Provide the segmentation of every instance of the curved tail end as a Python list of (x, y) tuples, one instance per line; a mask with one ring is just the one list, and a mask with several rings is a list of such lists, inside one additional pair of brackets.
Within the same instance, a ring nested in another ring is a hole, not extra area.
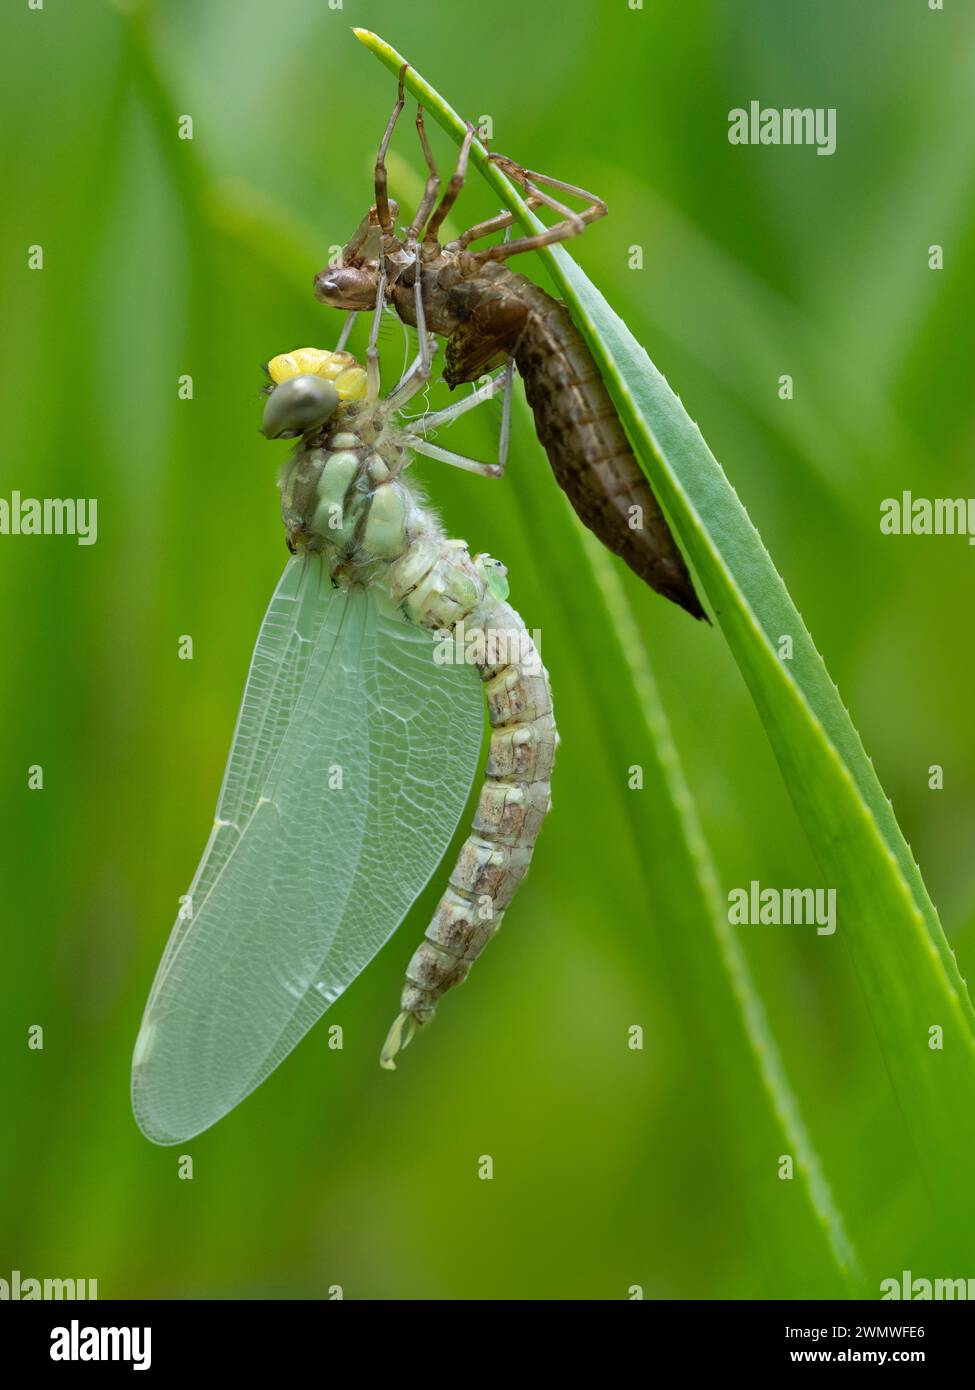
[(380, 1055), (380, 1065), (384, 1070), (396, 1070), (395, 1057), (408, 1046), (416, 1031), (416, 1020), (412, 1014), (404, 1011), (398, 1014), (390, 1029)]
[(695, 591), (689, 580), (687, 587), (676, 590), (660, 590), (661, 593), (695, 618), (703, 621), (710, 626), (711, 621), (699, 600)]

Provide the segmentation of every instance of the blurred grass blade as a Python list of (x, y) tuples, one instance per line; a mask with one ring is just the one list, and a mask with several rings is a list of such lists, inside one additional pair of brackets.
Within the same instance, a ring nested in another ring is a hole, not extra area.
[[(830, 886), (836, 888), (840, 931), (849, 947), (889, 1074), (929, 1179), (944, 1229), (950, 1228), (954, 1201), (971, 1204), (958, 1155), (975, 1143), (975, 1013), (919, 871), (845, 707), (753, 525), (695, 424), (633, 336), (563, 249), (554, 246), (539, 252), (594, 354), (643, 466), (697, 573), (754, 699), (802, 824)], [(475, 141), (471, 159), (527, 230), (540, 226), (512, 184), (487, 159), (485, 150)], [(412, 68), (405, 84), (447, 132), (460, 141), (465, 123)], [(395, 73), (406, 61), (374, 35), (356, 29), (356, 36)], [(781, 637), (792, 641), (791, 661), (776, 655)], [(943, 1029), (943, 1046), (931, 1047), (929, 1028)]]
[(686, 850), (691, 891), (712, 932), (714, 943), (736, 1005), (752, 1058), (788, 1149), (794, 1157), (812, 1208), (825, 1233), (833, 1259), (852, 1290), (862, 1278), (858, 1262), (810, 1136), (740, 944), (730, 923), (719, 877), (682, 766), (645, 646), (642, 642), (618, 571), (607, 550), (587, 531), (582, 537), (593, 578), (601, 591), (614, 635), (623, 654), (678, 829)]

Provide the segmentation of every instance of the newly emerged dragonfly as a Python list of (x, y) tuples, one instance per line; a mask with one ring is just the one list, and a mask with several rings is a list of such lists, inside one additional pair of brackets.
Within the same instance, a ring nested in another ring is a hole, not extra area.
[(291, 557), (260, 626), (211, 835), (156, 974), (133, 1055), (132, 1106), (142, 1133), (159, 1144), (178, 1143), (208, 1128), (257, 1087), (364, 968), (399, 925), (442, 858), (457, 826), (475, 774), (484, 731), (484, 683), (492, 732), (486, 773), (472, 827), (424, 939), (408, 964), (399, 1013), (380, 1056), (385, 1067), (433, 1015), (442, 993), (462, 980), (496, 929), (531, 859), (533, 844), (550, 803), (549, 782), (557, 741), (547, 674), (521, 618), (507, 602), (506, 569), (446, 535), (409, 482), (411, 451), (484, 472), (492, 469), (434, 444), (429, 436), (503, 387), (502, 374), (445, 410), (401, 422), (398, 413), (430, 378), (428, 344), (391, 394), (380, 400), (376, 316), (365, 370), (345, 351), (300, 350), (272, 360), (263, 426), (266, 436), (300, 441), (278, 478)]
[[(469, 125), (454, 174), (436, 207), (440, 180), (418, 105), (416, 127), (428, 172), (421, 205), (401, 237), (395, 229), (399, 206), (388, 197), (386, 153), (403, 106), (406, 65), (400, 71), (398, 97), (381, 141), (375, 169), (375, 204), (335, 263), (316, 276), (314, 293), (324, 304), (354, 312), (388, 301), (403, 321), (423, 336), (428, 330), (447, 338), (444, 380), (451, 386), (474, 381), (505, 360), (508, 364), (503, 442), (507, 441), (513, 363), (522, 377), (539, 436), (557, 480), (585, 525), (652, 588), (697, 618), (706, 618), (686, 566), (661, 509), (635, 457), (597, 365), (566, 306), (504, 264), (512, 256), (570, 238), (607, 212), (605, 202), (582, 188), (521, 167), (508, 157), (488, 151), (488, 157), (520, 186), (530, 207), (548, 207), (561, 220), (541, 233), (508, 240), (513, 214), (505, 212), (471, 227), (443, 247), (437, 236), (463, 185), (475, 129)], [(585, 200), (587, 207), (576, 214), (545, 189)], [(472, 253), (471, 243), (505, 230), (506, 240)]]

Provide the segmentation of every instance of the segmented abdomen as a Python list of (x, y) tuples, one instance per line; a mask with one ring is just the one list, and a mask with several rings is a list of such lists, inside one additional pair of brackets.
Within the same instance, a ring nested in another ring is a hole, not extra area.
[[(506, 602), (492, 599), (482, 586), (481, 601), (463, 617), (465, 644), (484, 643), (485, 660), (475, 663), (485, 685), (492, 734), (485, 777), (472, 827), (423, 940), (408, 965), (399, 1015), (383, 1053), (384, 1065), (391, 1065), (395, 1052), (408, 1041), (413, 1026), (429, 1022), (443, 993), (466, 978), (475, 960), (500, 927), (503, 915), (528, 869), (541, 824), (550, 807), (550, 778), (558, 741), (548, 676), (536, 647), (519, 614)], [(438, 557), (445, 583), (450, 593), (452, 570), (468, 581), (474, 567), (466, 549), (453, 542)], [(444, 627), (442, 609), (439, 613), (411, 612), (409, 616), (426, 627)], [(397, 595), (394, 574), (391, 589)]]
[(652, 588), (700, 619), (705, 616), (683, 559), (657, 501), (633, 453), (593, 357), (565, 307), (527, 281), (531, 311), (515, 351), (516, 363), (525, 383), (526, 396), (534, 414), (538, 436), (547, 453), (556, 478), (586, 526)]

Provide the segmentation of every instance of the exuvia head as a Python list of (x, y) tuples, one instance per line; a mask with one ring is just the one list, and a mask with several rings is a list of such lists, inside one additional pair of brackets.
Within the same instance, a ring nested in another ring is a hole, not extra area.
[[(326, 267), (315, 276), (314, 291), (317, 299), (328, 306), (346, 310), (366, 310), (374, 307), (377, 298), (383, 249), (383, 233), (378, 223), (376, 209), (372, 207), (342, 252), (337, 265)], [(389, 204), (391, 219), (398, 215), (398, 206), (392, 199)]]
[(314, 283), (314, 292), (317, 299), (329, 307), (352, 311), (371, 310), (376, 304), (380, 275), (378, 263), (367, 263), (359, 266), (348, 266), (327, 267), (316, 275)]
[(265, 368), (273, 385), (266, 400), (261, 429), (268, 439), (294, 438), (321, 427), (343, 405), (363, 399), (367, 388), (366, 372), (350, 353), (307, 348), (274, 357)]

